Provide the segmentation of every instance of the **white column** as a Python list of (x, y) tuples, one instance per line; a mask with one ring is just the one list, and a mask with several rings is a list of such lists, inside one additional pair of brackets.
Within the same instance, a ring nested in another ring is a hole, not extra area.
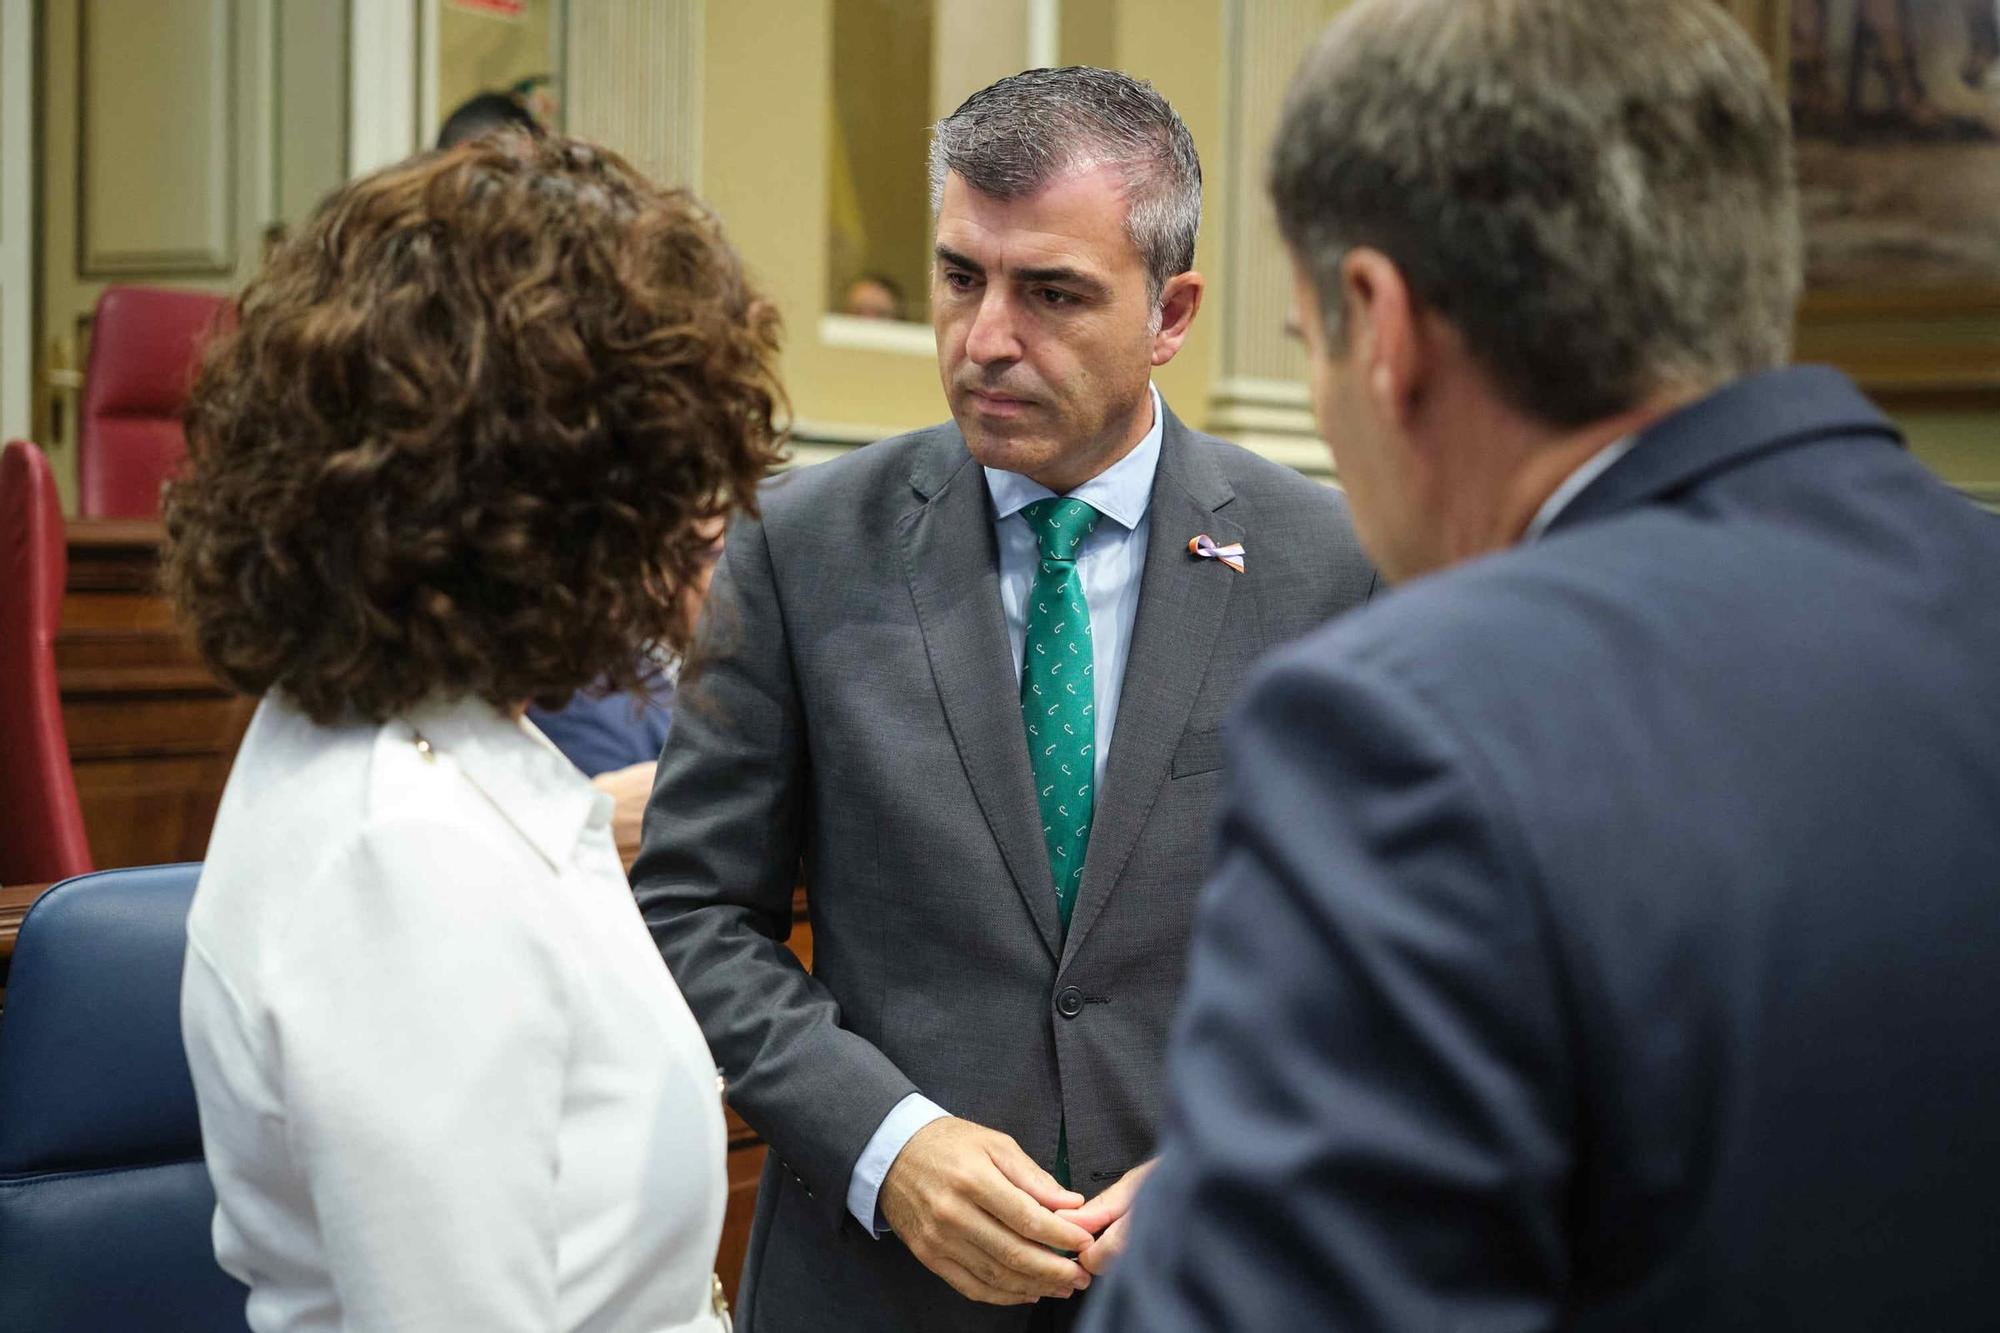
[(1212, 390), (1207, 428), (1301, 471), (1330, 477), (1332, 464), (1311, 420), (1305, 353), (1284, 331), (1290, 304), (1290, 270), (1264, 186), (1265, 167), (1284, 96), (1298, 63), (1338, 5), (1324, 0), (1224, 0), (1224, 247), (1214, 294), (1219, 300), (1222, 332), (1220, 372)]
[(565, 76), (563, 82), (566, 133), (614, 149), (647, 174), (664, 183), (699, 189), (701, 175), (704, 0), (586, 0), (566, 6), (564, 41)]

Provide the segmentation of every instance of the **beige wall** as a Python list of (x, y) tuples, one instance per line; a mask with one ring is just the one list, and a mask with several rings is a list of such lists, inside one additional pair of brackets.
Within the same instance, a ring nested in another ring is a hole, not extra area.
[[(830, 343), (819, 331), (823, 303), (832, 286), (822, 221), (827, 206), (826, 107), (830, 105), (831, 5), (778, 0), (737, 0), (710, 6), (707, 19), (703, 189), (758, 278), (780, 307), (787, 326), (786, 378), (799, 420), (815, 428), (907, 430), (945, 416), (933, 352), (873, 350)], [(1097, 57), (1109, 42), (1119, 66), (1152, 80), (1182, 113), (1208, 163), (1219, 139), (1222, 80), (1217, 51), (1222, 29), (1221, 0), (1100, 0), (1095, 13), (1078, 18), (1065, 14), (1061, 40), (1083, 44), (1063, 58)], [(1201, 422), (1216, 358), (1214, 311), (1207, 311), (1176, 361), (1161, 371), (1157, 381), (1185, 418)], [(1215, 171), (1210, 164), (1199, 264), (1208, 265), (1222, 231)]]

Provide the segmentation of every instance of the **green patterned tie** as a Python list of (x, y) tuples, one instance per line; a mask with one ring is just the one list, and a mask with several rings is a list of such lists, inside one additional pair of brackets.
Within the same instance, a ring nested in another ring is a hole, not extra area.
[[(1038, 538), (1041, 556), (1028, 601), (1021, 682), (1022, 709), (1045, 838), (1063, 930), (1068, 929), (1083, 871), (1094, 805), (1095, 741), (1093, 659), (1089, 610), (1076, 565), (1077, 552), (1102, 515), (1086, 502), (1058, 497), (1032, 502), (1021, 511)], [(1060, 1124), (1054, 1173), (1060, 1185), (1068, 1189), (1070, 1178), (1065, 1122)]]
[(1027, 606), (1021, 687), (1022, 709), (1044, 833), (1062, 924), (1067, 930), (1082, 875), (1092, 816), (1095, 755), (1093, 656), (1088, 607), (1076, 566), (1077, 550), (1101, 517), (1087, 502), (1058, 497), (1032, 502), (1021, 511), (1039, 540), (1041, 556)]

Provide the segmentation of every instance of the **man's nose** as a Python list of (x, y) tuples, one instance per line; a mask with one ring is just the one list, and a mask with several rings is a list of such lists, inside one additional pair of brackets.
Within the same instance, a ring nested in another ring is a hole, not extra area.
[(1017, 360), (1021, 357), (1021, 346), (1016, 325), (1016, 312), (1009, 294), (1001, 285), (988, 285), (982, 296), (967, 337), (966, 354), (969, 360), (978, 365)]

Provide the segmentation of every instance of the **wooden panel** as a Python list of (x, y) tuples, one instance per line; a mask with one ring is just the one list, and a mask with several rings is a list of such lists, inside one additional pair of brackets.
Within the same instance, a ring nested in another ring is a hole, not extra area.
[(32, 904), (50, 885), (38, 884), (0, 887), (0, 958), (11, 957), (14, 941), (18, 934), (18, 926)]
[(728, 1191), (724, 1225), (715, 1265), (732, 1305), (737, 1299), (743, 1265), (746, 1258), (760, 1175), (768, 1153), (768, 1147), (754, 1140), (740, 1147), (733, 1144), (728, 1156)]
[(55, 653), (66, 732), (93, 860), (102, 868), (201, 859), (231, 763), (255, 702), (233, 694), (213, 679), (176, 627), (157, 580), (162, 531), (155, 521), (77, 520), (68, 526), (69, 571)]
[(50, 886), (46, 884), (0, 887), (0, 1004), (4, 1004), (4, 988), (20, 924), (30, 906)]
[[(163, 597), (152, 591), (124, 591), (113, 586), (100, 589), (79, 586), (79, 580), (71, 579), (71, 589), (93, 593), (87, 599), (70, 599), (62, 609), (62, 631), (72, 638), (91, 636), (95, 632), (107, 632), (112, 637), (156, 637), (161, 631), (172, 635), (174, 623), (171, 607)], [(87, 565), (77, 571), (80, 575), (88, 569)]]
[(199, 860), (204, 857), (221, 790), (233, 756), (232, 752), (196, 757), (165, 755), (98, 761), (79, 761), (73, 765), (84, 820), (96, 866), (108, 868)]
[(73, 764), (118, 758), (181, 757), (230, 758), (255, 705), (250, 700), (216, 694), (212, 688), (205, 696), (192, 694), (107, 693), (67, 700), (62, 711)]
[(78, 10), (81, 26), (77, 47), (83, 93), (78, 136), (82, 170), (77, 173), (78, 267), (87, 276), (227, 273), (236, 267), (235, 4), (230, 0), (87, 0)]
[[(769, 1149), (733, 1109), (725, 1107), (728, 1145), (728, 1201), (716, 1266), (717, 1272), (732, 1303), (736, 1299), (755, 1209), (758, 1180)], [(787, 944), (808, 970), (812, 967), (812, 932), (807, 913), (805, 889), (799, 888), (793, 897), (794, 926)]]

